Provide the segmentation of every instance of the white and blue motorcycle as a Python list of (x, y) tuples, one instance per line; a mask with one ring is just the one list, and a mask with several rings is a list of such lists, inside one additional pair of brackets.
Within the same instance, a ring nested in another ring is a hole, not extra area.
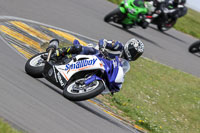
[[(63, 90), (63, 95), (68, 99), (73, 101), (77, 101), (86, 100), (94, 97), (102, 93), (114, 93), (119, 91), (124, 80), (124, 76), (127, 71), (129, 71), (130, 67), (129, 62), (124, 59), (117, 57), (113, 60), (106, 59), (102, 53), (95, 55), (77, 55), (71, 58), (54, 59), (52, 52), (55, 49), (51, 49), (49, 52), (39, 53), (35, 55), (27, 61), (25, 67), (25, 71), (31, 76), (35, 78), (43, 78), (43, 77), (56, 86)], [(57, 48), (58, 46), (58, 41), (54, 40), (49, 44)]]

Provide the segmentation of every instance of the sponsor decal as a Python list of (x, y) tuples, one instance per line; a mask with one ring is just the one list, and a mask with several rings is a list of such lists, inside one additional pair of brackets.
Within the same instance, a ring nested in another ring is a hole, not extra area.
[(64, 84), (61, 77), (60, 73), (58, 71), (57, 76), (61, 86), (64, 86)]
[(80, 69), (88, 68), (88, 66), (93, 66), (97, 60), (98, 59), (92, 59), (90, 60), (82, 60), (72, 64), (67, 64), (65, 70), (68, 71), (66, 70)]

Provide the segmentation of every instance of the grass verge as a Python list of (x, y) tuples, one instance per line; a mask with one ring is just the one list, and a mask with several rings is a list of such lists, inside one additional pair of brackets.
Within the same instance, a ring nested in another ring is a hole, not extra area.
[[(197, 38), (200, 38), (200, 12), (194, 11), (196, 10), (189, 9), (187, 14), (183, 17), (179, 18), (175, 26), (173, 27), (177, 30), (185, 33)], [(109, 1), (116, 4), (118, 4), (123, 0), (107, 0)]]
[(200, 12), (194, 11), (196, 10), (189, 9), (187, 14), (183, 17), (178, 20), (174, 28), (180, 31), (190, 35), (194, 37), (200, 38)]
[[(174, 132), (172, 133), (180, 132), (199, 133), (200, 129), (199, 125), (200, 125), (200, 88), (199, 89), (200, 78), (191, 75), (169, 67), (160, 64), (149, 60), (144, 58), (140, 58), (135, 62), (131, 64), (131, 69), (125, 77), (125, 81), (123, 87), (121, 91), (113, 96), (108, 95), (97, 97), (102, 101), (120, 115), (138, 125), (142, 127), (152, 133), (167, 133)], [(61, 47), (71, 45), (67, 43), (61, 42)], [(48, 44), (42, 45), (46, 47), (49, 45)]]
[(17, 130), (13, 128), (8, 124), (1, 119), (0, 120), (0, 133), (23, 133), (21, 131), (17, 131)]
[(200, 79), (189, 74), (184, 73), (179, 71), (149, 60), (142, 58), (131, 64), (131, 69), (126, 75), (122, 90), (114, 95), (115, 96), (106, 95), (100, 98), (104, 103), (114, 109), (122, 116), (126, 117), (142, 127), (153, 133), (159, 133), (163, 132), (170, 133), (170, 132), (177, 133), (182, 133), (186, 132), (195, 133), (199, 133), (200, 129), (199, 125), (200, 125), (200, 89), (199, 87)]

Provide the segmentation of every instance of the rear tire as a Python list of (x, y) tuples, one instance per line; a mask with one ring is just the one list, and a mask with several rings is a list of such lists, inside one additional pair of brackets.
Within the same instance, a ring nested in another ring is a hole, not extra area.
[(200, 40), (196, 42), (195, 42), (190, 46), (188, 50), (190, 51), (188, 52), (195, 53), (200, 52)]
[[(162, 32), (167, 31), (173, 27), (176, 23), (176, 20), (173, 20), (169, 23), (164, 25), (160, 24), (157, 25), (157, 28), (160, 29), (158, 30)], [(171, 26), (166, 26), (169, 25)]]
[[(82, 81), (80, 80), (84, 81), (84, 78), (82, 78), (71, 82), (68, 86), (66, 86), (63, 92), (64, 97), (65, 97), (70, 100), (75, 101), (80, 101), (89, 99), (94, 97), (98, 95), (103, 91), (104, 91), (104, 85), (102, 81), (100, 80), (96, 80), (89, 84), (87, 88), (86, 89), (88, 89), (86, 93), (85, 90), (85, 89), (80, 89), (78, 85), (77, 87), (77, 82)], [(93, 84), (94, 82), (94, 86), (90, 87), (89, 85)], [(78, 86), (78, 90), (77, 88)]]
[(26, 73), (35, 78), (43, 78), (42, 72), (43, 74), (44, 66), (45, 64), (41, 62), (44, 61), (41, 57), (41, 55), (45, 54), (43, 53), (39, 53), (35, 55), (28, 60), (25, 65), (25, 69)]

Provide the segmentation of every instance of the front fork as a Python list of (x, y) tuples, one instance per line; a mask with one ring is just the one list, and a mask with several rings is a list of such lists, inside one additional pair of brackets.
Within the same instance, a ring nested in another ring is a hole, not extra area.
[(85, 81), (85, 84), (88, 85), (94, 81), (96, 80), (100, 80), (103, 81), (103, 82), (105, 89), (102, 93), (103, 94), (107, 94), (111, 93), (109, 89), (105, 83), (104, 80), (101, 80), (103, 79), (95, 75), (92, 76)]
[(94, 81), (97, 80), (103, 80), (101, 78), (95, 75), (93, 75), (85, 81), (85, 84), (88, 85)]

